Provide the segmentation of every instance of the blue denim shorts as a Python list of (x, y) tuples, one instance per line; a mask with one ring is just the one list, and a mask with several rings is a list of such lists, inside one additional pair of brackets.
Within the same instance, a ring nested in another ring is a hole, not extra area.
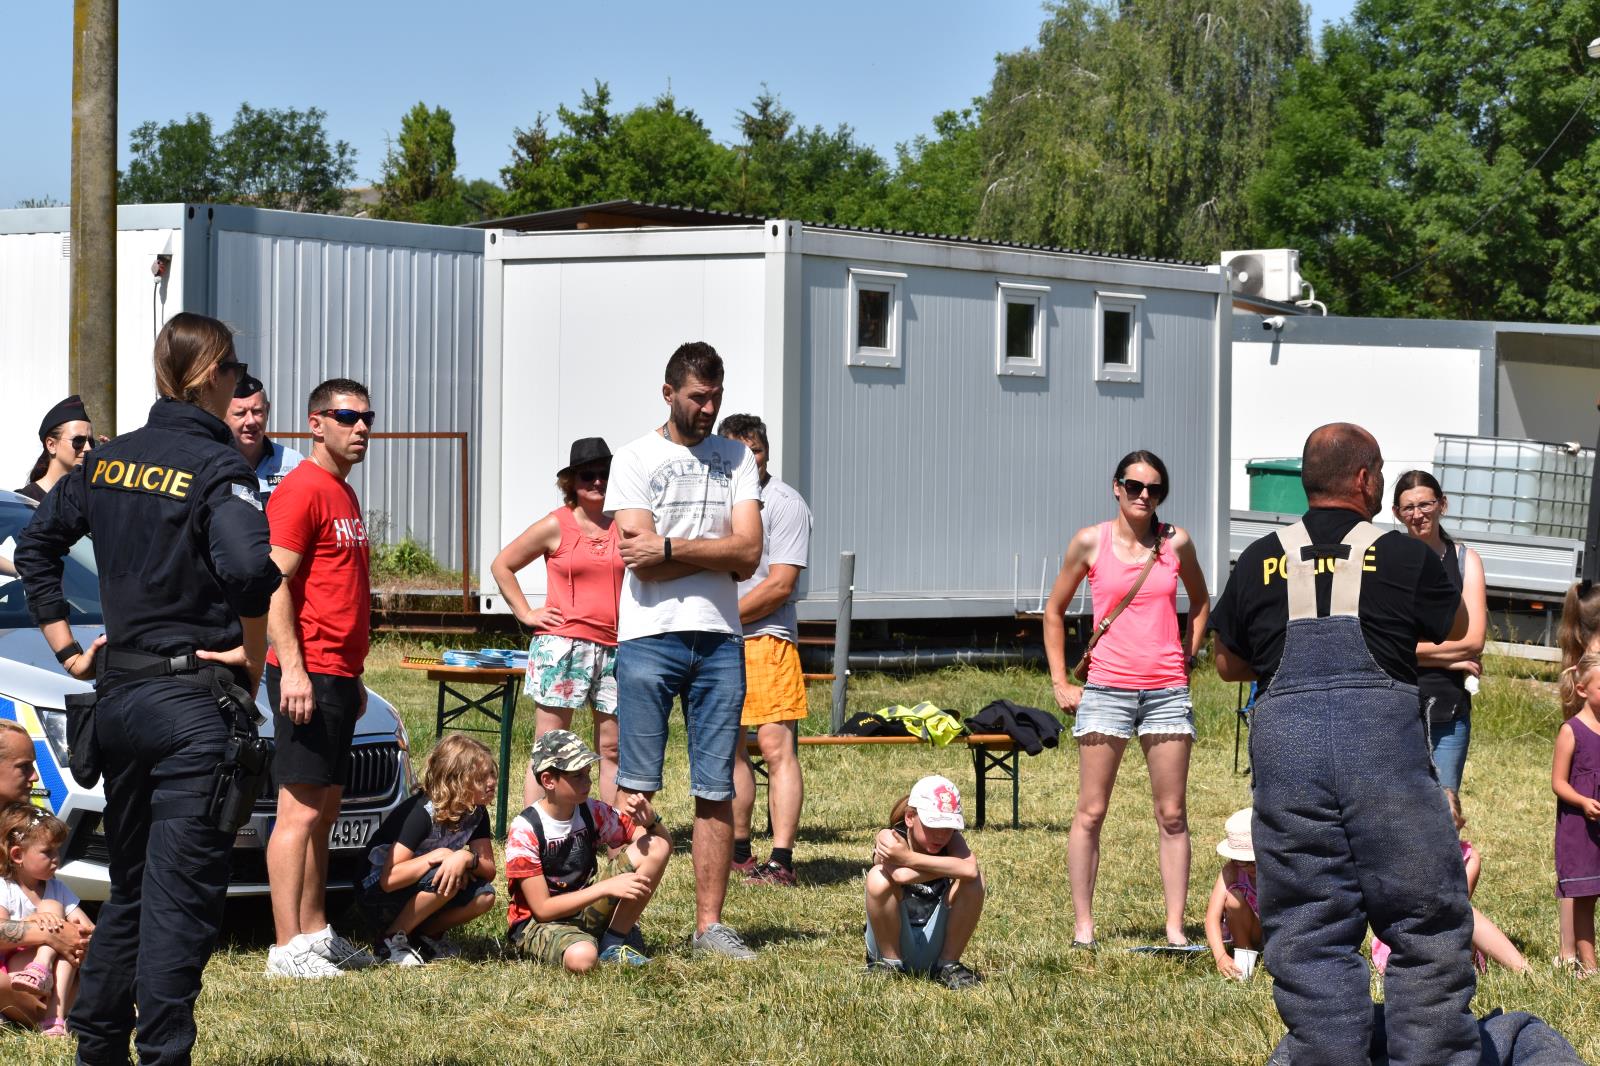
[[(931, 974), (937, 964), (944, 949), (949, 919), (949, 906), (945, 900), (937, 903), (930, 919), (921, 928), (912, 924), (907, 906), (903, 901), (900, 907), (900, 934), (899, 943), (900, 957), (905, 968), (909, 972), (921, 975)], [(865, 930), (866, 957), (869, 963), (882, 957), (874, 932), (869, 921)]]
[(616, 782), (619, 788), (651, 793), (661, 790), (669, 720), (674, 703), (681, 698), (684, 709), (690, 766), (690, 795), (704, 800), (723, 801), (733, 797), (733, 763), (741, 732), (740, 720), (745, 698), (743, 636), (716, 632), (677, 632), (620, 641), (617, 652), (619, 758)]
[(1074, 738), (1097, 734), (1127, 739), (1134, 735), (1169, 734), (1196, 736), (1194, 714), (1189, 690), (1187, 686), (1145, 690), (1122, 689), (1090, 684), (1085, 686), (1072, 731)]

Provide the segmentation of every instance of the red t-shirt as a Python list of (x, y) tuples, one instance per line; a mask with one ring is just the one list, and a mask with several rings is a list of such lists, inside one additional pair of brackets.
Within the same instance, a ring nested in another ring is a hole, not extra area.
[[(370, 601), (369, 546), (357, 496), (348, 484), (310, 459), (297, 465), (274, 490), (267, 502), (271, 544), (300, 554), (302, 560), (289, 583), (306, 671), (351, 677), (361, 677), (369, 644)], [(269, 651), (268, 663), (280, 665), (275, 652)]]

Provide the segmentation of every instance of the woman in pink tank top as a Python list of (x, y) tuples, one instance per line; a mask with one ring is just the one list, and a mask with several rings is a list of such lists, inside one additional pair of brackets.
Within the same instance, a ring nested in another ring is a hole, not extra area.
[[(1167, 940), (1174, 945), (1187, 944), (1184, 915), (1189, 880), (1190, 842), (1186, 812), (1187, 773), (1195, 729), (1188, 685), (1188, 671), (1204, 640), (1210, 595), (1191, 540), (1183, 529), (1161, 523), (1155, 510), (1171, 489), (1163, 460), (1149, 451), (1134, 451), (1117, 464), (1111, 487), (1118, 506), (1115, 519), (1076, 531), (1043, 613), (1044, 641), (1056, 700), (1064, 713), (1077, 716), (1072, 733), (1079, 744), (1079, 791), (1069, 838), (1068, 868), (1075, 915), (1074, 945), (1094, 944), (1093, 898), (1099, 862), (1101, 829), (1127, 742), (1137, 733), (1149, 770), (1159, 837), (1158, 860), (1164, 891)], [(1092, 654), (1085, 688), (1074, 683), (1066, 653), (1064, 617), (1083, 579), (1089, 579), (1094, 621), (1105, 629)], [(1191, 604), (1187, 633), (1180, 633), (1175, 596), (1181, 581)], [(1154, 551), (1155, 563), (1127, 606), (1107, 625), (1105, 621), (1132, 589)]]
[[(490, 569), (504, 599), (519, 622), (536, 630), (529, 651), (527, 691), (537, 703), (535, 738), (552, 729), (570, 729), (573, 711), (588, 705), (594, 714), (596, 748), (601, 757), (600, 794), (607, 803), (614, 802), (618, 737), (615, 665), (618, 604), (625, 566), (619, 553), (617, 528), (603, 510), (611, 453), (603, 438), (584, 438), (572, 444), (569, 465), (556, 474), (565, 503), (534, 523), (500, 552)], [(544, 606), (531, 609), (515, 575), (536, 559), (544, 558), (548, 577)], [(531, 804), (544, 794), (531, 767), (525, 777), (524, 804)]]

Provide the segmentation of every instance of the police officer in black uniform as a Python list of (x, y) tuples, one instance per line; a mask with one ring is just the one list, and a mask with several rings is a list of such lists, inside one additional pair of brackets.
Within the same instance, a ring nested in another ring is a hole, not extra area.
[[(255, 477), (221, 418), (246, 367), (237, 360), (228, 328), (214, 319), (182, 312), (164, 326), (155, 345), (158, 399), (144, 428), (115, 438), (53, 487), (20, 537), (14, 557), (34, 619), (69, 674), (87, 679), (100, 667), (92, 732), (105, 782), (105, 835), (110, 851), (111, 888), (82, 969), (79, 995), (68, 1019), (82, 1063), (126, 1063), (136, 1009), (140, 1063), (189, 1063), (196, 1032), (192, 1008), (220, 926), (233, 835), (216, 827), (206, 802), (236, 725), (220, 696), (219, 665), (252, 697), (264, 662), (267, 605), (282, 577), (270, 560), (267, 522), (258, 500)], [(84, 535), (94, 536), (106, 633), (86, 650), (74, 639), (62, 590), (63, 556)]]

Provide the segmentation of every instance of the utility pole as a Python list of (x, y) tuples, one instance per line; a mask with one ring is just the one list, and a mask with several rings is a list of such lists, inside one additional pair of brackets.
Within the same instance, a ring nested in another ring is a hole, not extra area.
[(116, 147), (118, 47), (118, 0), (75, 0), (73, 35), (72, 144), (70, 211), (71, 243), (71, 279), (69, 325), (69, 390), (81, 396), (99, 434), (116, 435), (116, 284)]

